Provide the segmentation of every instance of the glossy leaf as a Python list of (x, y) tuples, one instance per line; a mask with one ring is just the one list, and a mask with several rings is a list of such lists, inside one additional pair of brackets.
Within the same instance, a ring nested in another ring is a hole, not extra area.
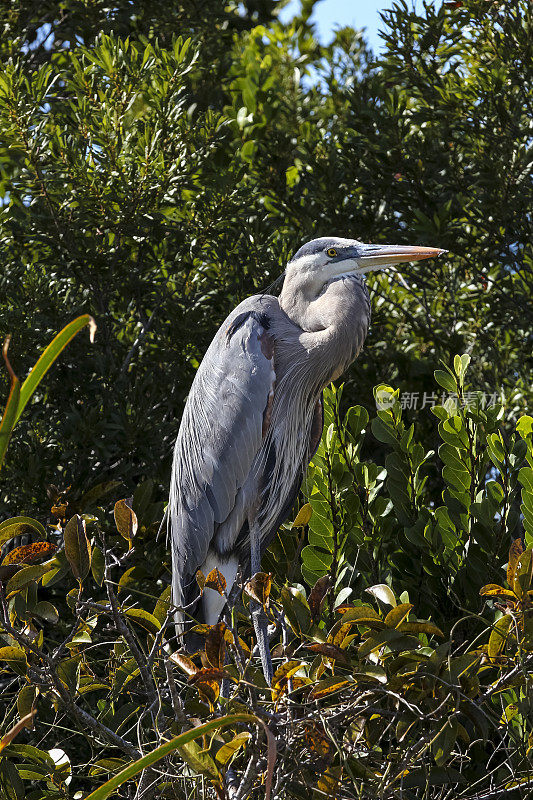
[(89, 572), (91, 561), (91, 546), (87, 537), (85, 520), (76, 513), (69, 521), (66, 526), (64, 531), (65, 553), (75, 578), (81, 583), (85, 578)]

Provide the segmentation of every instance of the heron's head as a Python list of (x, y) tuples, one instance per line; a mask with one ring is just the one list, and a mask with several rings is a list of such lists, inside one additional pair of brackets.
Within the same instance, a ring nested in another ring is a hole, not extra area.
[(445, 251), (440, 249), (427, 247), (371, 244), (365, 244), (357, 240), (333, 237), (321, 237), (313, 240), (303, 245), (294, 255), (287, 266), (287, 274), (302, 274), (311, 284), (321, 285), (338, 276), (348, 274), (364, 274), (370, 271), (395, 266), (401, 263), (416, 261), (438, 256)]

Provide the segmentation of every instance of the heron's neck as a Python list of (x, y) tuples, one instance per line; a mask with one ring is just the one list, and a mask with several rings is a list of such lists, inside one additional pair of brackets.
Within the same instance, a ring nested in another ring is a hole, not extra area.
[(293, 276), (288, 275), (285, 281), (279, 301), (281, 307), (293, 323), (301, 329), (300, 342), (307, 350), (317, 372), (324, 372), (325, 383), (340, 375), (357, 355), (365, 340), (370, 320), (370, 305), (368, 291), (363, 278), (359, 276), (340, 277), (317, 289), (301, 275)]
[(313, 274), (306, 272), (293, 273), (288, 269), (279, 299), (280, 306), (291, 320), (295, 324), (304, 331), (314, 332), (326, 330), (330, 324), (328, 305), (323, 292), (324, 285), (313, 280)]

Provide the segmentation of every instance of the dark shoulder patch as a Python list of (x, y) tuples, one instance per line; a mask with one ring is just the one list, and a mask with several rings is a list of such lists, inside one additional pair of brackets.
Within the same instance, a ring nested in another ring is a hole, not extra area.
[(258, 323), (267, 331), (270, 327), (270, 319), (266, 313), (254, 311), (243, 312), (236, 317), (226, 332), (226, 338), (228, 342), (231, 338), (246, 321), (250, 317), (254, 319)]

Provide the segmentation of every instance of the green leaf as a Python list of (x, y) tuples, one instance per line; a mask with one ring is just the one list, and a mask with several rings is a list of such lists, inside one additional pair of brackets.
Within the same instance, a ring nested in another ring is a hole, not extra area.
[(81, 583), (85, 578), (89, 572), (91, 561), (91, 547), (87, 537), (85, 520), (76, 513), (69, 521), (66, 526), (64, 531), (65, 553), (75, 578)]
[(109, 494), (121, 485), (122, 481), (113, 480), (109, 480), (96, 485), (84, 493), (77, 504), (77, 507), (83, 512), (88, 508), (96, 504), (97, 501)]
[(154, 615), (142, 609), (130, 608), (124, 612), (126, 616), (134, 622), (142, 627), (150, 633), (157, 634), (161, 627), (161, 623), (159, 621)]
[(308, 503), (301, 507), (291, 527), (293, 528), (298, 527), (303, 527), (307, 525), (311, 519), (312, 511), (311, 505)]
[(6, 588), (6, 594), (8, 597), (19, 591), (33, 581), (37, 581), (52, 569), (51, 561), (45, 564), (24, 567), (17, 572), (8, 582)]
[(394, 446), (398, 445), (398, 440), (394, 433), (394, 429), (384, 423), (382, 419), (377, 417), (373, 419), (371, 424), (372, 432), (376, 439), (381, 442), (387, 444)]
[(351, 432), (355, 439), (359, 438), (362, 432), (367, 426), (369, 419), (369, 415), (365, 408), (359, 405), (350, 408), (346, 414), (345, 423)]
[(212, 757), (203, 746), (195, 741), (190, 741), (179, 747), (178, 751), (182, 758), (191, 768), (196, 774), (203, 775), (211, 780), (216, 782), (220, 781), (220, 775), (218, 767)]
[(98, 586), (102, 586), (103, 584), (105, 569), (105, 561), (102, 550), (97, 545), (92, 549), (91, 560), (91, 571), (94, 579)]
[(32, 711), (37, 695), (37, 688), (33, 685), (25, 685), (20, 690), (17, 697), (17, 709), (19, 716), (21, 719), (26, 716)]
[(77, 688), (79, 673), (80, 671), (81, 655), (77, 655), (73, 657), (66, 658), (59, 662), (57, 669), (57, 674), (60, 679), (66, 686), (71, 694), (75, 694)]
[(157, 602), (152, 613), (155, 619), (159, 622), (160, 626), (165, 622), (169, 609), (171, 606), (171, 586), (169, 585), (164, 589)]
[(245, 161), (250, 163), (252, 162), (255, 146), (255, 142), (252, 140), (247, 140), (243, 145), (241, 149), (241, 158)]
[(526, 415), (521, 416), (517, 423), (516, 429), (522, 438), (525, 439), (533, 434), (533, 417)]
[(22, 800), (25, 796), (25, 791), (23, 782), (15, 765), (10, 761), (4, 758), (0, 760), (0, 795), (3, 800)]
[(398, 628), (401, 624), (408, 616), (411, 610), (414, 606), (410, 603), (402, 603), (391, 610), (386, 616), (384, 621), (386, 626), (390, 628)]
[(442, 370), (435, 370), (434, 375), (436, 382), (443, 388), (449, 392), (453, 394), (457, 394), (458, 390), (457, 382), (454, 377), (447, 372)]
[(26, 655), (24, 651), (21, 648), (8, 646), (0, 647), (0, 662), (4, 661), (10, 664), (17, 664), (25, 668), (27, 666)]
[(394, 651), (412, 650), (420, 646), (420, 642), (412, 636), (405, 635), (399, 630), (388, 628), (371, 634), (358, 648), (358, 655), (362, 658), (385, 645)]
[(458, 730), (458, 720), (454, 717), (446, 722), (434, 739), (432, 745), (432, 750), (435, 761), (438, 766), (444, 766), (450, 755), (456, 742)]
[(0, 523), (0, 544), (13, 538), (26, 534), (31, 533), (33, 537), (39, 540), (46, 540), (46, 531), (40, 522), (28, 517), (22, 516), (7, 519)]
[(40, 601), (33, 607), (32, 614), (42, 619), (51, 624), (56, 624), (59, 619), (58, 609), (48, 601)]

